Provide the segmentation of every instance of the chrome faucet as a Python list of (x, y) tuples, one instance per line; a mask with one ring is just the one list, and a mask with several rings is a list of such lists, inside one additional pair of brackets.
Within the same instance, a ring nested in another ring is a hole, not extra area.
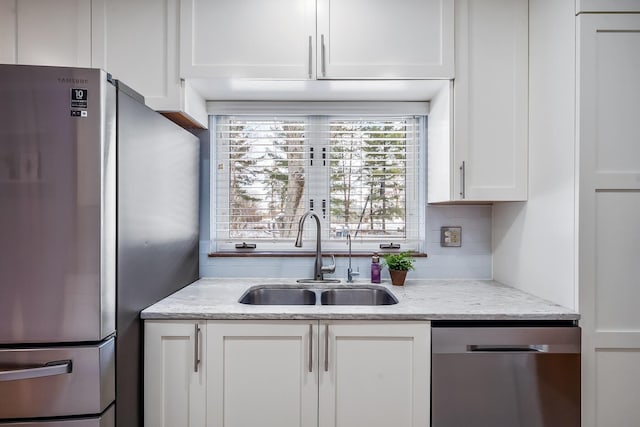
[(297, 282), (340, 282), (340, 280), (334, 279), (324, 279), (324, 273), (331, 273), (335, 272), (335, 258), (332, 254), (332, 264), (327, 266), (323, 266), (322, 261), (321, 238), (321, 229), (320, 220), (317, 214), (312, 211), (307, 211), (302, 216), (299, 222), (297, 238), (295, 243), (295, 247), (302, 247), (302, 240), (303, 226), (306, 218), (310, 216), (314, 218), (316, 222), (316, 251), (315, 258), (314, 275), (313, 279), (301, 279)]
[(356, 276), (360, 274), (359, 271), (355, 272), (353, 272), (352, 267), (352, 257), (351, 238), (351, 234), (349, 233), (347, 234), (348, 256), (348, 261), (347, 278), (347, 282), (352, 284), (353, 280), (353, 276)]

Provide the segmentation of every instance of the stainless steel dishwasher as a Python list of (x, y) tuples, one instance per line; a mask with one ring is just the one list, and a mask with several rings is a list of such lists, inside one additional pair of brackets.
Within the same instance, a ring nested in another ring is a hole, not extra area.
[(525, 323), (474, 327), (472, 322), (465, 324), (444, 322), (440, 324), (435, 323), (432, 333), (432, 427), (580, 427), (580, 328), (566, 323), (550, 326), (529, 326)]

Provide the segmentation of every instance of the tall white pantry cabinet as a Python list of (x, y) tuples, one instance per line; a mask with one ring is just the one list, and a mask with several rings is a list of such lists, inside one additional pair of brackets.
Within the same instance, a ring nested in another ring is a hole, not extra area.
[[(640, 177), (640, 13), (589, 13), (585, 12), (577, 15), (577, 117), (579, 176), (578, 212), (579, 242), (578, 272), (583, 334), (583, 423), (584, 427), (635, 426), (640, 425), (640, 316)], [(618, 4), (623, 12), (633, 4), (640, 11), (640, 2), (617, 1), (581, 1), (584, 10), (597, 10), (599, 5), (606, 5), (605, 12), (611, 12), (611, 7)]]

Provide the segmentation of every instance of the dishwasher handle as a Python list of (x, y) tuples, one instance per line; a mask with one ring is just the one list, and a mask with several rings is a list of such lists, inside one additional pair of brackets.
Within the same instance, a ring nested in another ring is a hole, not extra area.
[(466, 354), (470, 355), (510, 353), (511, 354), (528, 354), (535, 355), (563, 353), (568, 354), (581, 354), (581, 331), (579, 327), (511, 327), (507, 326), (491, 327), (469, 327), (465, 326), (457, 327), (432, 327), (432, 354)]
[(549, 345), (467, 345), (467, 352), (480, 352), (503, 353), (522, 353), (529, 352), (544, 353), (549, 352)]

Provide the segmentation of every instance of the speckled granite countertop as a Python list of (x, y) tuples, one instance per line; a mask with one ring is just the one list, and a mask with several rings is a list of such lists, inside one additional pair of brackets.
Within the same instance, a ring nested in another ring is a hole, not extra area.
[(402, 288), (383, 281), (381, 285), (389, 289), (398, 299), (398, 304), (383, 306), (279, 305), (243, 305), (237, 301), (249, 287), (260, 285), (281, 285), (323, 287), (357, 286), (370, 285), (367, 281), (357, 281), (352, 284), (343, 283), (331, 285), (299, 285), (292, 279), (240, 279), (202, 278), (142, 311), (141, 318), (146, 319), (215, 319), (219, 320), (260, 319), (268, 320), (279, 319), (393, 320), (578, 320), (579, 314), (566, 308), (497, 282), (488, 280), (408, 280)]

